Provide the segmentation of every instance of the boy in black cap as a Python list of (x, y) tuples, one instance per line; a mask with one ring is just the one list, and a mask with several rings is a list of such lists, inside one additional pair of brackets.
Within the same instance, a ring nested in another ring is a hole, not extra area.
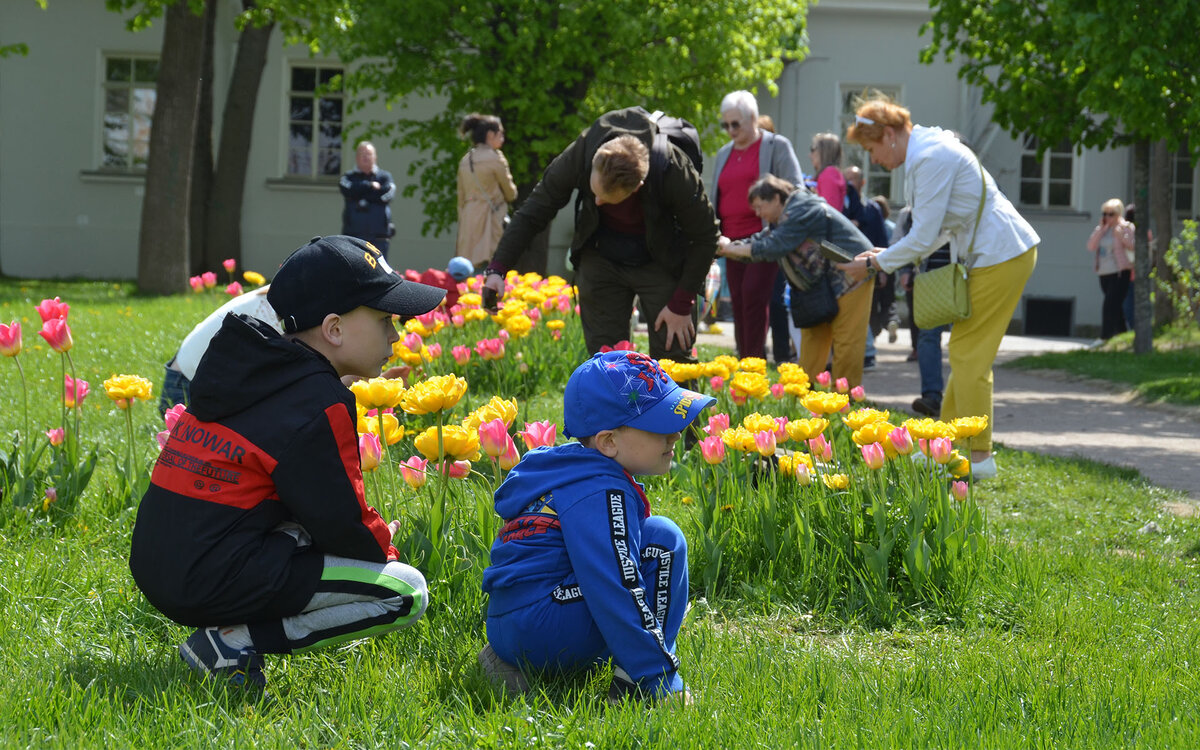
[(392, 318), (425, 314), (440, 302), (445, 292), (399, 278), (372, 244), (343, 235), (315, 239), (286, 259), (273, 280), (267, 299), (280, 317), (283, 336), (261, 321), (237, 314), (227, 316), (198, 367), (188, 410), (179, 418), (157, 460), (133, 532), (130, 569), (149, 602), (173, 620), (198, 629), (178, 649), (185, 662), (200, 674), (227, 677), (236, 684), (264, 686), (263, 654), (301, 652), (404, 627), (416, 621), (427, 607), (427, 585), (418, 570), (399, 562), (390, 541), (400, 523), (387, 523), (365, 501), (359, 460), (354, 399), (339, 378), (346, 376), (377, 376), (399, 337)]
[(509, 474), (495, 495), (495, 509), (505, 522), (491, 550), (491, 565), (485, 570), (482, 589), (490, 595), (487, 622), (488, 644), (478, 656), (485, 671), (514, 692), (529, 687), (518, 665), (557, 670), (578, 669), (611, 657), (615, 663), (610, 701), (632, 693), (651, 698), (686, 693), (673, 650), (687, 605), (687, 542), (678, 526), (666, 517), (650, 515), (650, 503), (635, 475), (655, 475), (669, 472), (675, 443), (684, 429), (715, 399), (677, 386), (653, 359), (637, 352), (614, 351), (595, 355), (572, 373), (564, 392), (564, 434), (580, 442), (530, 450)]

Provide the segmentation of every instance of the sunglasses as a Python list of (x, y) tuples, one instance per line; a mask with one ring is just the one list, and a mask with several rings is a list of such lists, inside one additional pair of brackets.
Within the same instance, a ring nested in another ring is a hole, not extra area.
[(1117, 216), (1117, 212), (1105, 211), (1101, 213), (1104, 215), (1102, 216), (1109, 217), (1113, 217)]
[(736, 121), (728, 122), (722, 121), (720, 126), (722, 130), (729, 131), (735, 131), (740, 129), (742, 123), (740, 121)]

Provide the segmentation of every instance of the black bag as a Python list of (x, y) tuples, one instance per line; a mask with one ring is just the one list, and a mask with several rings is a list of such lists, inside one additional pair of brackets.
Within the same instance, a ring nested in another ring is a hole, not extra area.
[(790, 291), (790, 311), (794, 325), (801, 329), (812, 327), (832, 321), (838, 314), (838, 302), (833, 290), (828, 271), (817, 278), (806, 290), (802, 290), (793, 285)]
[(669, 143), (678, 147), (686, 154), (696, 170), (697, 174), (703, 174), (703, 153), (697, 128), (686, 120), (665, 115), (662, 111), (656, 111), (649, 116), (656, 125), (657, 130), (650, 156), (650, 180), (655, 183), (656, 193), (660, 190), (663, 175), (669, 162)]

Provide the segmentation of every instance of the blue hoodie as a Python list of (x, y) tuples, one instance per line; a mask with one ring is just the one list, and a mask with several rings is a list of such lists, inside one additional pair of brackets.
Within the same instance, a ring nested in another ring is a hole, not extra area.
[(491, 549), (491, 565), (484, 571), (483, 590), (490, 595), (489, 618), (553, 599), (562, 602), (584, 599), (616, 663), (640, 684), (645, 679), (658, 690), (680, 690), (684, 686), (676, 671), (680, 661), (666, 648), (663, 633), (653, 611), (639, 567), (643, 522), (651, 512), (642, 485), (632, 478), (618, 462), (577, 442), (529, 451), (507, 477), (495, 494), (495, 510), (506, 521)]

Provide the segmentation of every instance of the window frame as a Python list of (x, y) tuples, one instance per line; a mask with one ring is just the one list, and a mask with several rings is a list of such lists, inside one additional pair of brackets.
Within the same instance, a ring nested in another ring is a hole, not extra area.
[[(157, 101), (157, 78), (162, 55), (152, 52), (101, 51), (98, 69), (97, 104), (96, 156), (97, 174), (144, 176), (147, 169), (155, 105)], [(123, 163), (110, 163), (110, 156), (107, 119), (110, 112), (109, 107), (110, 91), (123, 90), (129, 93), (124, 114), (128, 116), (126, 148)], [(126, 81), (113, 81), (109, 79), (110, 62), (121, 61), (130, 64), (130, 78)], [(137, 113), (137, 98), (134, 91), (151, 89), (155, 94), (147, 112)], [(155, 66), (153, 81), (137, 79), (138, 62), (153, 62)], [(136, 130), (135, 121), (139, 118), (149, 119), (149, 125), (145, 130), (144, 138), (133, 137)], [(137, 144), (143, 144), (145, 149), (145, 158), (137, 162)]]
[[(1171, 153), (1171, 204), (1173, 223), (1176, 227), (1187, 219), (1194, 219), (1200, 216), (1200, 163), (1193, 164), (1185, 142), (1180, 148)], [(1191, 194), (1187, 208), (1181, 208), (1179, 204), (1179, 193), (1185, 184), (1179, 179), (1181, 172), (1187, 174), (1189, 179), (1185, 189)]]
[[(884, 194), (894, 211), (903, 204), (904, 165), (890, 171), (872, 163), (866, 151), (856, 144), (846, 142), (845, 135), (849, 126), (854, 123), (855, 114), (852, 104), (854, 97), (867, 92), (880, 92), (896, 101), (904, 101), (904, 84), (856, 83), (838, 83), (837, 124), (835, 131), (843, 143), (843, 167), (857, 166), (862, 170), (864, 177), (863, 194), (869, 196)], [(886, 193), (876, 186), (885, 177), (889, 182)], [(811, 169), (811, 164), (804, 162), (806, 169)]]
[[(1080, 183), (1080, 156), (1072, 143), (1067, 139), (1063, 139), (1056, 146), (1046, 150), (1039, 159), (1037, 149), (1038, 137), (1027, 133), (1021, 136), (1018, 142), (1020, 153), (1017, 174), (1017, 206), (1024, 209), (1048, 211), (1072, 212), (1078, 210)], [(1067, 185), (1068, 199), (1065, 204), (1050, 203), (1050, 192), (1053, 185)], [(1055, 177), (1052, 172), (1057, 160), (1061, 161), (1065, 156), (1070, 158), (1070, 174), (1069, 178)], [(1037, 178), (1027, 177), (1025, 173), (1026, 158), (1032, 158), (1041, 172)], [(1035, 183), (1039, 185), (1039, 195), (1037, 203), (1026, 200), (1026, 185)]]
[[(280, 146), (280, 174), (285, 181), (336, 182), (346, 168), (345, 141), (345, 111), (347, 100), (343, 85), (335, 91), (322, 91), (323, 73), (328, 72), (333, 76), (346, 74), (347, 66), (339, 61), (325, 60), (293, 59), (283, 66), (284, 81), (281, 90), (281, 116), (282, 134)], [(293, 125), (305, 123), (312, 129), (308, 141), (308, 168), (306, 172), (294, 171), (292, 133)], [(322, 124), (335, 121), (322, 119), (321, 102), (325, 99), (340, 101), (336, 149), (321, 143)], [(297, 69), (308, 69), (314, 71), (314, 86), (312, 90), (294, 88), (295, 79), (294, 74)], [(310, 98), (311, 103), (307, 120), (294, 117), (293, 102), (295, 98)], [(321, 158), (336, 152), (338, 162), (335, 170), (327, 172), (321, 171)]]

